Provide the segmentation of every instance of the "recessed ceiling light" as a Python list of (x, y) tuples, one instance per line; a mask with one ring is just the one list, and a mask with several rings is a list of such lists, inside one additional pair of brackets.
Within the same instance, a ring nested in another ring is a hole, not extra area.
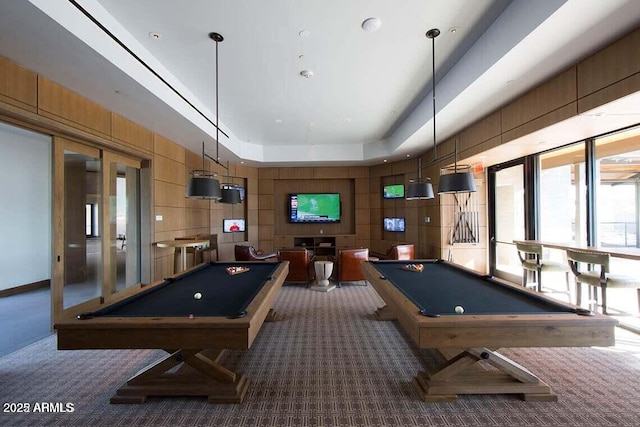
[(300, 30), (298, 34), (300, 38), (306, 38), (310, 36), (310, 31), (305, 29), (301, 30)]
[(507, 81), (506, 84), (509, 85), (513, 84), (515, 81), (516, 80), (511, 79)]
[(151, 32), (147, 35), (149, 35), (149, 37), (155, 40), (157, 40), (161, 39), (162, 35), (156, 32)]
[(411, 155), (410, 154), (406, 154), (406, 156), (408, 159)]
[(278, 118), (277, 118), (273, 121), (277, 124), (282, 124), (283, 122), (283, 120)]
[(452, 34), (456, 34), (458, 32), (458, 28), (457, 27), (453, 27), (449, 29), (449, 32)]
[(386, 163), (387, 161), (387, 159), (385, 159), (384, 158), (383, 163)]
[(313, 71), (309, 70), (302, 70), (299, 74), (304, 77), (308, 79), (313, 77), (314, 75)]
[(361, 26), (364, 31), (369, 32), (373, 32), (378, 30), (381, 26), (381, 20), (378, 18), (372, 17), (367, 19), (366, 19), (362, 22)]

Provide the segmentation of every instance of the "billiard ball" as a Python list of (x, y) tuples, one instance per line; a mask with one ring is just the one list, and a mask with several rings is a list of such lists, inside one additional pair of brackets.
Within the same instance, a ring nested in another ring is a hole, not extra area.
[(188, 318), (190, 319), (194, 319), (196, 317), (192, 314), (189, 314)]
[(460, 314), (464, 313), (464, 308), (461, 306), (459, 305), (454, 308), (455, 313)]
[(202, 294), (198, 292), (194, 294), (194, 299), (198, 300), (202, 298)]

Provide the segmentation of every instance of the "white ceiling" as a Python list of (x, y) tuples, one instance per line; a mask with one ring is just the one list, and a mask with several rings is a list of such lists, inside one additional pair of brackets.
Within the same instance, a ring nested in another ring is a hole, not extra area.
[[(432, 45), (425, 32), (436, 27), (443, 32), (436, 40), (437, 140), (442, 141), (483, 116), (640, 25), (640, 0), (401, 0), (187, 0), (1, 0), (0, 5), (0, 54), (13, 60), (198, 153), (204, 140), (210, 156), (219, 151), (220, 160), (260, 165), (339, 164), (375, 164), (385, 159), (396, 160), (426, 151), (433, 143), (431, 76)], [(219, 46), (219, 121), (222, 132), (219, 148), (215, 143), (215, 44), (207, 35), (214, 30), (226, 38)], [(379, 17), (383, 26), (376, 32), (364, 32), (360, 24), (369, 17)], [(298, 73), (311, 69), (315, 76), (307, 80)], [(153, 32), (161, 35), (157, 40), (148, 35)]]

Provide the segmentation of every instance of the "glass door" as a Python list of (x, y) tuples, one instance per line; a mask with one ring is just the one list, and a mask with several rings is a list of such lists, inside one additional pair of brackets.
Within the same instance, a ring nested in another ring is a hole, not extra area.
[(493, 275), (519, 284), (522, 279), (522, 269), (513, 240), (525, 240), (525, 199), (524, 176), (524, 163), (520, 161), (514, 164), (489, 168), (489, 201), (492, 211), (490, 215), (491, 220), (490, 235), (490, 270)]
[(103, 210), (102, 195), (102, 165), (100, 150), (60, 138), (55, 138), (54, 151), (55, 172), (54, 193), (54, 224), (55, 229), (54, 254), (54, 282), (52, 288), (52, 313), (55, 321), (63, 311), (73, 306), (96, 303), (102, 294), (102, 272), (103, 264), (102, 225), (99, 218)]
[(141, 282), (143, 263), (141, 253), (143, 241), (141, 230), (142, 207), (141, 186), (141, 161), (60, 138), (55, 138), (54, 149), (54, 225), (55, 229), (53, 283), (52, 288), (52, 312), (54, 322), (64, 315), (69, 315), (95, 308), (97, 304), (107, 301), (116, 293)]
[(107, 228), (108, 237), (105, 241), (104, 251), (107, 256), (105, 260), (105, 281), (107, 288), (106, 296), (112, 294), (141, 282), (140, 193), (140, 179), (141, 161), (106, 152), (104, 152), (104, 163), (108, 171), (105, 175), (105, 203), (109, 208), (104, 217)]

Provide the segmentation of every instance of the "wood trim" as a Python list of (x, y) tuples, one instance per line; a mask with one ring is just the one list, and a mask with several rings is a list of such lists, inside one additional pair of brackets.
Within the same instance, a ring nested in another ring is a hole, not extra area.
[(52, 150), (53, 168), (53, 191), (52, 240), (52, 264), (51, 302), (52, 324), (62, 319), (62, 315), (64, 311), (63, 299), (64, 279), (64, 234), (65, 230), (64, 217), (64, 199), (65, 195), (64, 186), (64, 152), (65, 140), (59, 137), (54, 137)]
[(622, 98), (626, 96), (640, 91), (640, 72), (599, 90), (584, 97), (578, 100), (578, 114), (582, 114), (591, 110)]
[(61, 86), (42, 76), (38, 76), (38, 110), (41, 115), (50, 117), (74, 127), (77, 127), (90, 133), (110, 137), (111, 135), (111, 116), (110, 111), (91, 101)]
[(577, 83), (577, 94), (579, 98), (587, 96), (605, 88), (630, 76), (640, 72), (640, 55), (638, 55), (638, 45), (640, 45), (640, 29), (637, 29), (626, 36), (619, 39), (613, 43), (590, 56), (577, 65), (578, 78)]
[(11, 61), (1, 56), (0, 57), (0, 101), (10, 103), (33, 112), (37, 112), (37, 74), (23, 68)]
[(39, 281), (23, 285), (16, 286), (11, 288), (0, 290), (0, 298), (19, 294), (32, 291), (37, 289), (49, 287), (51, 284), (51, 280), (49, 279)]
[(574, 66), (552, 79), (543, 84), (538, 86), (523, 96), (508, 105), (501, 110), (501, 127), (503, 132), (509, 131), (544, 116), (565, 106), (577, 100), (576, 85), (576, 67)]
[(154, 147), (154, 140), (153, 133), (149, 130), (111, 111), (112, 129), (111, 128), (112, 138), (134, 145), (147, 152), (152, 152)]

